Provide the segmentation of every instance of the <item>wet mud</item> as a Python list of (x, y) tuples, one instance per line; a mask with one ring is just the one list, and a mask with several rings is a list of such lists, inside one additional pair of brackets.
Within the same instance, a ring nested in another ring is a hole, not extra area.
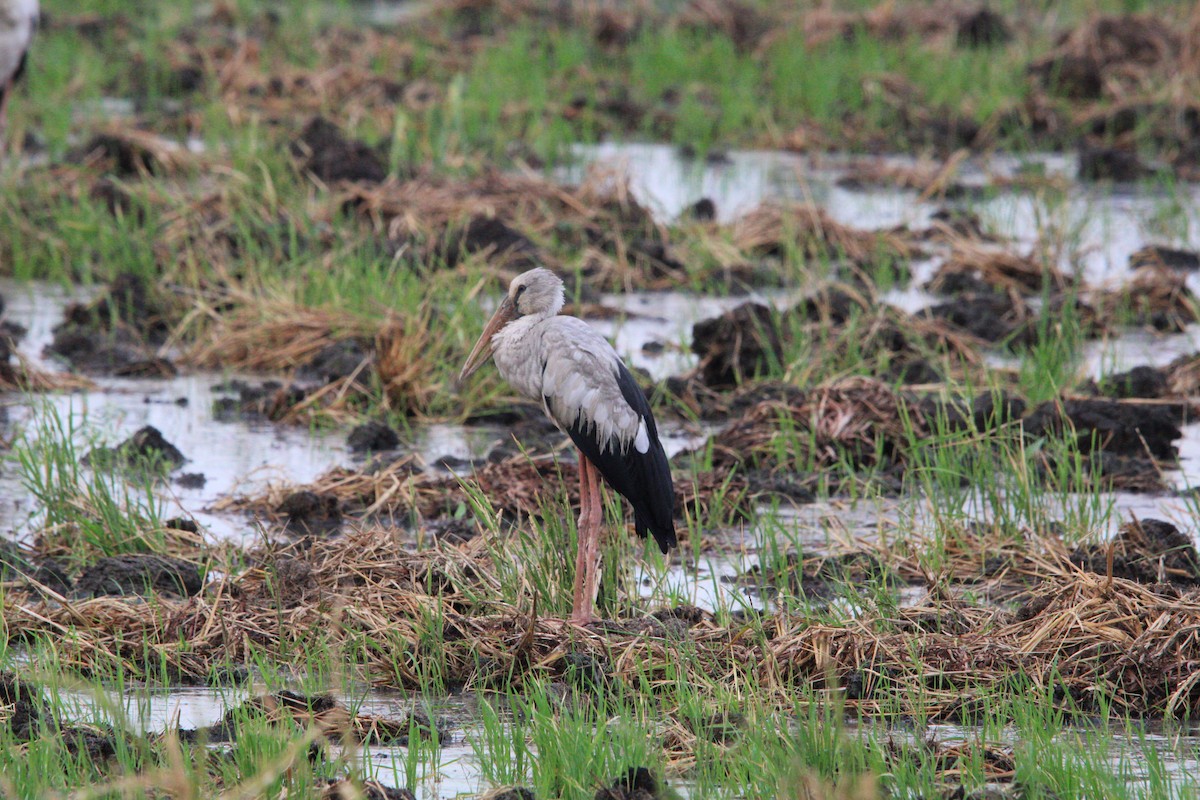
[(347, 137), (335, 123), (318, 115), (308, 123), (291, 146), (291, 151), (301, 164), (303, 169), (322, 182), (331, 183), (346, 181), (379, 182), (387, 176), (383, 158), (378, 152), (361, 141)]
[(82, 460), (83, 464), (97, 469), (125, 468), (154, 470), (158, 469), (173, 470), (183, 465), (187, 460), (183, 453), (166, 439), (158, 429), (152, 426), (145, 426), (115, 447), (98, 447), (88, 452)]
[(144, 554), (127, 554), (103, 558), (82, 570), (75, 582), (73, 590), (75, 595), (83, 598), (109, 595), (150, 597), (158, 595), (179, 597), (194, 596), (202, 590), (204, 583), (199, 566), (193, 563), (176, 557)]
[(71, 304), (65, 309), (63, 322), (54, 329), (54, 338), (47, 347), (48, 354), (62, 358), (83, 374), (128, 377), (168, 377), (176, 374), (176, 368), (170, 360), (158, 354), (158, 350), (166, 341), (180, 312), (174, 300), (165, 296), (139, 276), (127, 273), (116, 278), (102, 295), (92, 302)]

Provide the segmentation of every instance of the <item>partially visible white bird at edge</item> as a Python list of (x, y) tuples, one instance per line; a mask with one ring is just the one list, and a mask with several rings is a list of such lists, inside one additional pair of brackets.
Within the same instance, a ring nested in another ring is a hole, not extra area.
[(5, 139), (7, 107), (16, 82), (24, 72), (30, 47), (37, 24), (39, 13), (39, 0), (0, 0), (0, 153), (5, 149)]
[(631, 503), (637, 535), (652, 534), (663, 554), (678, 543), (673, 518), (674, 494), (671, 473), (646, 396), (608, 341), (581, 319), (559, 314), (564, 302), (563, 281), (551, 271), (539, 267), (517, 276), (475, 345), (459, 375), (462, 382), (492, 357), (501, 376), (524, 396), (538, 401), (557, 426), (569, 435), (579, 452), (580, 507), (572, 621), (582, 625), (591, 620), (597, 591), (600, 559), (599, 544), (603, 515), (599, 477)]

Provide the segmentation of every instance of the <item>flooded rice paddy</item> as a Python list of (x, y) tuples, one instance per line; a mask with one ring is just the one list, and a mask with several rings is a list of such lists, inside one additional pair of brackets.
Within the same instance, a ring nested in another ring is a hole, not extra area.
[[(156, 488), (162, 515), (195, 518), (207, 543), (249, 546), (279, 536), (277, 521), (228, 508), (228, 501), (313, 483), (334, 468), (359, 469), (369, 456), (351, 452), (345, 429), (297, 426), (217, 412), (237, 381), (250, 386), (277, 379), (278, 374), (191, 370), (166, 378), (95, 377), (90, 389), (37, 396), (8, 396), (7, 430), (19, 433), (40, 415), (53, 414), (83, 442), (114, 444), (147, 425), (157, 428), (185, 455), (186, 463), (172, 475), (192, 475), (191, 482), (163, 481)], [(835, 222), (867, 230), (927, 227), (945, 203), (922, 199), (915, 191), (844, 189), (840, 184), (852, 160), (735, 151), (707, 161), (683, 157), (675, 148), (647, 145), (576, 147), (578, 165), (560, 172), (563, 181), (575, 181), (597, 166), (628, 176), (633, 193), (663, 221), (673, 221), (703, 197), (713, 201), (719, 221), (732, 221), (766, 201), (789, 199), (818, 204)], [(838, 498), (769, 509), (769, 531), (753, 518), (706, 534), (704, 546), (686, 551), (665, 568), (638, 560), (630, 575), (639, 597), (725, 613), (771, 613), (773, 596), (738, 579), (764, 568), (758, 545), (785, 530), (787, 545), (810, 556), (890, 540), (900, 531), (935, 530), (939, 515), (920, 498), (884, 497)], [(1048, 218), (1070, 235), (1072, 245), (1059, 264), (1095, 285), (1120, 285), (1130, 277), (1129, 255), (1146, 245), (1164, 243), (1151, 229), (1165, 199), (1146, 191), (1093, 191), (1069, 184), (1064, 202), (1047, 211), (1044, 199), (1027, 192), (1003, 191), (970, 202), (991, 233), (1023, 250), (1043, 242)], [(630, 364), (656, 383), (690, 372), (700, 363), (690, 344), (693, 325), (753, 301), (786, 310), (811, 290), (762, 288), (729, 296), (705, 296), (683, 291), (601, 294), (599, 304), (612, 311), (592, 320)], [(441, 699), (367, 689), (337, 701), (361, 714), (402, 717), (417, 704), (436, 704), (431, 712), (454, 721), (433, 762), (414, 766), (405, 747), (366, 744), (350, 754), (364, 775), (389, 786), (410, 786), (422, 798), (460, 797), (484, 790), (475, 743), (483, 736), (469, 696)], [(228, 689), (181, 687), (131, 689), (126, 693), (59, 690), (56, 699), (64, 721), (114, 724), (147, 734), (217, 725), (224, 715), (266, 687)], [(1167, 519), (1195, 541), (1200, 533), (1190, 489), (1200, 484), (1200, 422), (1183, 426), (1177, 467), (1163, 474), (1168, 493), (1108, 492), (1088, 497), (1065, 493), (1056, 498), (1065, 512), (1086, 501), (1106, 507), (1102, 537), (1131, 519)], [(469, 474), (513, 436), (508, 425), (435, 422), (403, 429), (397, 451), (430, 475)], [(1192, 322), (1176, 333), (1162, 334), (1131, 327), (1082, 346), (1079, 374), (1096, 379), (1142, 365), (1161, 367), (1200, 349), (1200, 326)], [(28, 362), (48, 371), (64, 367), (45, 352), (68, 304), (91, 296), (49, 284), (11, 281), (0, 284), (8, 320), (28, 330), (18, 347)], [(1108, 729), (1113, 766), (1131, 781), (1147, 780), (1124, 741), (1157, 751), (1172, 773), (1186, 774), (1196, 766), (1200, 737), (1185, 725), (1177, 729)], [(13, 464), (0, 477), (4, 498), (0, 520), (12, 539), (28, 542), (39, 530), (41, 510)], [(1058, 156), (971, 162), (959, 173), (964, 185), (984, 187), (997, 176), (1011, 177), (1033, 164), (1048, 178), (1066, 180), (1074, 166)], [(920, 287), (935, 274), (941, 255), (913, 261), (911, 279), (878, 299), (913, 314), (941, 300)], [(660, 423), (668, 456), (701, 446), (720, 424), (675, 418)], [(979, 736), (972, 726), (932, 724), (919, 730), (889, 729), (888, 736), (952, 745)], [(1199, 226), (1193, 194), (1169, 244), (1184, 244)], [(926, 588), (908, 585), (897, 592), (900, 607), (919, 607), (928, 600)], [(985, 518), (991, 501), (966, 494), (965, 516)], [(1017, 366), (1016, 358), (993, 353), (993, 367)], [(1200, 289), (1195, 272), (1186, 279), (1192, 291)], [(1090, 736), (1084, 728), (1065, 736)]]

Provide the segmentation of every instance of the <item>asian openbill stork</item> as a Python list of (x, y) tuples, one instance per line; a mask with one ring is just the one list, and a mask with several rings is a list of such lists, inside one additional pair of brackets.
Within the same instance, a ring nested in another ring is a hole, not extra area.
[(603, 515), (599, 476), (630, 502), (637, 532), (643, 539), (651, 532), (664, 555), (677, 541), (673, 517), (674, 495), (670, 470), (646, 396), (607, 340), (581, 319), (559, 314), (564, 302), (563, 282), (551, 271), (538, 267), (516, 277), (472, 350), (459, 376), (462, 382), (492, 356), (502, 377), (521, 394), (538, 401), (555, 424), (569, 435), (579, 452), (580, 508), (572, 621), (581, 625), (590, 621), (598, 587), (599, 545)]
[(39, 0), (0, 0), (0, 154), (5, 148), (6, 108), (16, 80), (24, 73), (27, 56), (39, 15)]

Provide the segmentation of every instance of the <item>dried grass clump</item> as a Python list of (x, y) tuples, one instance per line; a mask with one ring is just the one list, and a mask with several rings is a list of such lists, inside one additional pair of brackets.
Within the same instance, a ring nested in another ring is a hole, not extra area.
[(1133, 324), (1146, 325), (1160, 331), (1180, 332), (1199, 319), (1196, 298), (1187, 286), (1186, 276), (1165, 268), (1157, 267), (1142, 267), (1135, 271), (1132, 279), (1118, 289), (1094, 292), (1089, 299), (1103, 319), (1130, 317)]
[(437, 389), (430, 383), (429, 376), (433, 371), (428, 356), (429, 351), (428, 326), (426, 320), (390, 318), (375, 335), (375, 372), (382, 386), (383, 395), (387, 409), (410, 415), (426, 407), (431, 396)]
[(883, 257), (898, 259), (911, 257), (917, 249), (902, 234), (890, 231), (873, 232), (860, 230), (835, 222), (821, 207), (807, 203), (767, 203), (751, 211), (734, 222), (731, 227), (731, 235), (735, 245), (742, 251), (758, 255), (780, 255), (794, 247), (810, 258), (847, 259), (853, 263), (863, 265), (872, 263)]
[(119, 175), (129, 177), (168, 176), (186, 172), (191, 173), (203, 164), (202, 159), (178, 143), (154, 133), (119, 124), (110, 124), (97, 133), (86, 143), (71, 154), (71, 160), (89, 168), (101, 168)]
[(85, 390), (94, 388), (94, 382), (81, 375), (44, 371), (33, 364), (20, 352), (12, 353), (7, 363), (0, 364), (0, 392), (64, 392)]
[(848, 460), (856, 466), (884, 466), (902, 461), (911, 430), (919, 436), (926, 426), (919, 410), (910, 406), (884, 382), (866, 378), (851, 378), (820, 388), (800, 393), (789, 401), (767, 400), (753, 406), (713, 438), (714, 465), (724, 467), (744, 465), (760, 469), (787, 469), (816, 470), (833, 467)]
[(1138, 94), (1152, 94), (1161, 91), (1164, 79), (1189, 81), (1199, 77), (1195, 57), (1196, 26), (1194, 21), (1186, 36), (1180, 33), (1181, 27), (1177, 22), (1149, 14), (1126, 14), (1122, 15), (1098, 15), (1062, 36), (1054, 50), (1031, 63), (1029, 69), (1049, 88), (1077, 99), (1125, 99)]
[(860, 160), (851, 164), (843, 177), (838, 180), (838, 185), (855, 189), (870, 189), (880, 187), (912, 190), (920, 192), (922, 200), (940, 198), (965, 191), (954, 179), (959, 166), (969, 156), (969, 150), (961, 149), (943, 162), (925, 157), (912, 164), (892, 163), (882, 159)]
[(965, 279), (982, 284), (997, 290), (1028, 295), (1036, 295), (1048, 290), (1056, 294), (1066, 290), (1070, 284), (1068, 277), (1052, 264), (1036, 258), (1031, 254), (1023, 256), (1010, 251), (996, 249), (976, 242), (961, 240), (954, 243), (950, 254), (939, 268), (927, 287), (930, 291), (939, 292), (960, 283)]
[(256, 371), (288, 371), (308, 363), (319, 353), (339, 341), (371, 335), (370, 327), (364, 321), (329, 310), (300, 307), (289, 301), (243, 298), (234, 311), (212, 315), (213, 326), (183, 355), (184, 362), (199, 368)]
[[(942, 600), (832, 627), (802, 616), (773, 615), (763, 619), (764, 635), (751, 634), (743, 622), (724, 629), (702, 613), (676, 625), (650, 617), (585, 628), (538, 615), (533, 597), (521, 610), (487, 599), (501, 595), (494, 545), (478, 538), (458, 547), (442, 546), (416, 553), (405, 551), (392, 531), (376, 529), (280, 551), (261, 550), (246, 554), (250, 566), (233, 569), (198, 596), (184, 600), (160, 598), (153, 603), (109, 597), (70, 603), (48, 602), (15, 589), (6, 593), (0, 612), (10, 636), (51, 636), (65, 661), (83, 669), (112, 664), (138, 675), (151, 665), (166, 664), (184, 675), (203, 676), (217, 664), (249, 662), (267, 652), (296, 652), (319, 630), (323, 644), (362, 663), (374, 683), (420, 689), (434, 673), (451, 685), (483, 686), (500, 679), (518, 687), (526, 678), (553, 679), (584, 658), (611, 680), (634, 687), (687, 670), (698, 693), (715, 695), (746, 680), (761, 689), (763, 702), (791, 708), (793, 685), (830, 689), (854, 685), (846, 705), (867, 714), (894, 709), (896, 696), (921, 698), (921, 712), (936, 718), (970, 720), (1019, 675), (1049, 696), (1056, 690), (1077, 710), (1097, 710), (1096, 697), (1107, 696), (1116, 714), (1193, 714), (1200, 710), (1200, 682), (1193, 666), (1200, 657), (1200, 637), (1179, 634), (1200, 628), (1200, 599), (1170, 587), (1148, 586), (1079, 570), (1048, 558), (1032, 566), (1040, 581), (1016, 613)], [(331, 730), (341, 731), (352, 721), (336, 719)], [(372, 735), (352, 727), (351, 735)]]

